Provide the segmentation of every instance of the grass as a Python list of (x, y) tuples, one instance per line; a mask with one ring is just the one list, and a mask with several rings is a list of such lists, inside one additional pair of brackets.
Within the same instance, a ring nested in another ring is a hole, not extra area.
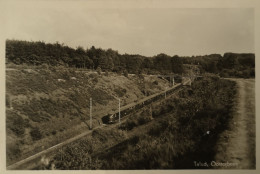
[[(134, 115), (111, 132), (111, 130), (104, 130), (97, 132), (93, 132), (91, 141), (83, 140), (86, 144), (76, 143), (69, 145), (62, 154), (70, 156), (66, 160), (58, 160), (59, 153), (56, 154), (52, 162), (56, 165), (58, 169), (189, 169), (196, 168), (193, 161), (210, 161), (214, 159), (214, 146), (220, 133), (227, 128), (227, 124), (231, 116), (230, 111), (235, 93), (235, 83), (230, 81), (220, 79), (216, 77), (207, 77), (200, 81), (194, 82), (192, 87), (179, 92), (176, 96), (165, 101), (166, 102), (153, 107), (153, 120), (146, 120), (150, 114), (146, 111)], [(125, 136), (121, 137), (117, 135), (120, 130)], [(82, 153), (78, 156), (77, 149), (81, 148)], [(117, 144), (106, 150), (103, 147), (108, 147), (112, 144)], [(68, 163), (72, 158), (76, 163)], [(98, 154), (95, 152), (103, 148)], [(70, 148), (70, 152), (65, 151)], [(97, 148), (93, 150), (93, 146)], [(86, 150), (91, 148), (92, 146), (92, 150)]]
[[(92, 97), (93, 101), (93, 116), (94, 114), (93, 127), (99, 125), (99, 119), (113, 109), (117, 108), (117, 101), (115, 98), (116, 95), (122, 97), (122, 102), (126, 104), (144, 96), (139, 88), (138, 77), (126, 77), (112, 73), (105, 75), (99, 75), (95, 72), (89, 70), (85, 71), (79, 71), (74, 68), (56, 67), (45, 65), (39, 66), (17, 65), (9, 65), (8, 63), (6, 73), (6, 112), (7, 134), (7, 147), (8, 155), (7, 163), (10, 164), (42, 150), (42, 145), (46, 148), (65, 140), (65, 139), (76, 135), (87, 129), (87, 125), (89, 121), (89, 98)], [(157, 80), (159, 82), (157, 87), (152, 88), (154, 93), (160, 91), (159, 87), (165, 85), (165, 81)], [(34, 129), (40, 130), (36, 135), (32, 133)], [(15, 155), (17, 151), (12, 149), (16, 149), (20, 152), (19, 155)], [(73, 128), (79, 128), (77, 131)], [(18, 139), (14, 142), (12, 139)]]

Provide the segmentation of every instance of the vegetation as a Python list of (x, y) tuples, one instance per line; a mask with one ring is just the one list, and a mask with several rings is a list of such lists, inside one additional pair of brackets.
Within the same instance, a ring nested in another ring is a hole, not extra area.
[(23, 136), (25, 132), (25, 128), (31, 126), (28, 119), (24, 119), (19, 115), (11, 110), (8, 110), (7, 112), (8, 118), (6, 124), (7, 130), (11, 130), (16, 136)]
[[(63, 66), (52, 66), (45, 64), (35, 66), (23, 64), (19, 65), (9, 63), (6, 73), (6, 122), (7, 138), (8, 164), (25, 158), (42, 150), (42, 145), (46, 148), (50, 147), (76, 135), (81, 133), (87, 129), (89, 125), (89, 98), (91, 97), (93, 101), (92, 105), (94, 118), (93, 123), (94, 128), (100, 124), (101, 117), (118, 108), (118, 100), (114, 97), (120, 97), (123, 106), (145, 96), (140, 89), (139, 81), (144, 79), (139, 79), (139, 75), (126, 77), (122, 74), (112, 73), (110, 71), (108, 75), (101, 75), (91, 70), (84, 70), (73, 68), (67, 68)], [(151, 94), (153, 94), (161, 91), (163, 87), (169, 82), (153, 77), (148, 77), (145, 83), (149, 87)], [(158, 80), (158, 85), (151, 85), (150, 81)], [(19, 155), (15, 155), (16, 151), (20, 151)]]
[(159, 73), (161, 74), (174, 73), (178, 74), (185, 73), (185, 69), (183, 64), (196, 65), (199, 67), (201, 73), (207, 72), (210, 73), (217, 73), (223, 77), (240, 77), (249, 78), (255, 76), (255, 54), (245, 54), (225, 53), (223, 57), (218, 54), (214, 54), (202, 56), (183, 57), (175, 56), (170, 56), (162, 53), (152, 57), (147, 57), (139, 55), (120, 54), (116, 51), (111, 49), (104, 50), (100, 48), (96, 48), (93, 46), (89, 49), (85, 50), (81, 47), (74, 49), (57, 42), (53, 44), (41, 42), (33, 42), (14, 40), (6, 40), (6, 54), (7, 62), (11, 62), (17, 64), (40, 65), (48, 66), (46, 65), (72, 67), (92, 69), (96, 69), (99, 74), (103, 71), (112, 71), (117, 72), (121, 75), (122, 71), (126, 77), (130, 73), (140, 74), (143, 73), (152, 74)]
[(13, 40), (6, 40), (6, 54), (7, 62), (12, 62), (16, 64), (41, 65), (43, 64), (46, 65), (72, 67), (82, 68), (93, 69), (93, 68), (97, 70), (99, 74), (104, 71), (124, 72), (125, 77), (130, 73), (141, 73), (141, 69), (144, 72), (169, 72), (180, 73), (184, 72), (182, 65), (182, 60), (177, 56), (171, 57), (164, 54), (160, 54), (156, 56), (150, 58), (139, 55), (130, 55), (126, 54), (122, 55), (112, 49), (104, 50), (100, 48), (96, 48), (93, 46), (89, 49), (85, 50), (81, 47), (74, 49), (59, 43), (51, 44), (47, 44), (43, 42), (33, 42)]
[[(89, 106), (87, 101), (91, 96), (93, 100), (93, 106), (99, 114), (93, 124), (98, 124), (99, 117), (114, 109), (118, 102), (114, 97), (121, 97), (124, 104), (135, 101), (142, 97), (164, 90), (166, 82), (159, 78), (147, 76), (146, 74), (178, 74), (181, 80), (181, 74), (189, 74), (188, 70), (198, 71), (201, 75), (216, 74), (222, 77), (230, 77), (251, 78), (255, 77), (255, 54), (247, 54), (226, 53), (222, 56), (217, 54), (187, 57), (171, 56), (162, 53), (152, 57), (138, 55), (120, 54), (116, 51), (111, 49), (104, 49), (92, 47), (87, 49), (80, 47), (75, 49), (59, 43), (32, 42), (15, 40), (6, 40), (6, 107), (7, 151), (7, 162), (13, 162), (19, 158), (24, 158), (24, 154), (28, 155), (36, 152), (34, 151), (26, 152), (21, 149), (29, 150), (28, 146), (34, 145), (31, 149), (41, 149), (42, 143), (47, 147), (80, 133), (88, 121)], [(93, 168), (126, 169), (128, 163), (135, 168), (142, 168), (132, 161), (138, 161), (146, 168), (182, 168), (181, 163), (176, 162), (195, 158), (190, 155), (201, 151), (195, 148), (200, 146), (204, 147), (203, 141), (209, 146), (214, 146), (214, 140), (221, 130), (220, 125), (227, 122), (234, 92), (232, 88), (234, 84), (212, 75), (194, 83), (192, 88), (180, 92), (177, 99), (168, 100), (159, 107), (153, 107), (151, 112), (149, 107), (147, 111), (131, 117), (118, 128), (122, 132), (133, 131), (148, 123), (154, 125), (147, 129), (148, 133), (125, 141), (122, 146), (126, 155), (118, 154), (113, 157), (108, 155), (103, 157), (103, 161), (91, 154), (90, 162), (83, 163), (82, 168)], [(205, 131), (216, 132), (211, 136), (205, 136)], [(207, 154), (204, 158), (211, 158), (213, 151)], [(149, 148), (151, 138), (156, 142)], [(141, 151), (136, 147), (142, 147), (145, 151)], [(77, 168), (74, 163), (68, 166)], [(166, 156), (167, 161), (162, 160), (163, 156)], [(176, 142), (172, 147), (169, 142)], [(153, 122), (152, 119), (158, 119), (158, 122)], [(182, 147), (180, 140), (186, 145)], [(168, 137), (163, 140), (159, 137)], [(150, 162), (144, 161), (146, 157)], [(147, 157), (147, 152), (152, 155)], [(84, 126), (80, 124), (84, 121)], [(86, 157), (84, 153), (82, 159)], [(92, 159), (96, 160), (95, 164)], [(166, 151), (159, 150), (161, 148)], [(169, 156), (166, 154), (174, 154)]]
[[(168, 105), (175, 109), (170, 110), (169, 112), (165, 111), (167, 115), (162, 119), (151, 127), (148, 134), (144, 134), (136, 138), (135, 141), (128, 141), (121, 145), (122, 147), (113, 148), (99, 158), (102, 162), (102, 169), (152, 169), (195, 168), (194, 161), (198, 160), (203, 161), (209, 161), (214, 159), (214, 146), (218, 135), (222, 130), (226, 128), (226, 124), (230, 117), (230, 110), (235, 90), (229, 87), (234, 87), (234, 83), (222, 80), (205, 79), (201, 82), (194, 85), (192, 94), (190, 95), (186, 90), (185, 98), (172, 99), (168, 101)], [(117, 149), (123, 149), (122, 151), (118, 151)], [(204, 86), (204, 83), (209, 85)]]
[(39, 128), (36, 127), (34, 128), (30, 131), (31, 136), (34, 141), (38, 140), (42, 138), (42, 135), (39, 129)]
[(206, 72), (218, 74), (222, 77), (229, 77), (250, 78), (254, 78), (255, 76), (255, 55), (253, 54), (247, 54), (225, 53), (222, 58), (222, 56), (218, 54), (206, 55), (207, 56), (185, 57), (183, 59), (183, 63), (197, 65), (202, 73)]
[[(170, 98), (164, 103), (153, 108), (153, 119), (150, 119), (151, 112), (145, 111), (139, 114), (135, 114), (117, 128), (112, 129), (114, 133), (108, 131), (93, 133), (97, 137), (99, 137), (97, 142), (101, 143), (103, 147), (107, 147), (107, 151), (101, 148), (89, 150), (93, 143), (81, 145), (83, 140), (74, 143), (63, 150), (62, 154), (66, 157), (62, 160), (59, 158), (61, 154), (57, 153), (52, 162), (60, 169), (182, 169), (188, 169), (195, 168), (194, 161), (198, 160), (203, 161), (209, 161), (214, 160), (214, 146), (219, 133), (227, 128), (227, 124), (231, 116), (230, 111), (235, 93), (235, 83), (227, 80), (222, 80), (217, 77), (207, 77), (200, 81), (195, 82), (193, 86), (178, 93), (177, 97)], [(118, 131), (123, 134), (130, 133), (136, 129), (136, 133), (127, 139), (125, 136), (116, 140), (111, 137)], [(77, 149), (81, 149), (80, 158), (78, 158)], [(113, 146), (109, 145), (112, 139), (115, 141)], [(142, 129), (141, 125), (145, 125), (148, 123), (150, 124)], [(163, 105), (166, 107), (161, 107)]]

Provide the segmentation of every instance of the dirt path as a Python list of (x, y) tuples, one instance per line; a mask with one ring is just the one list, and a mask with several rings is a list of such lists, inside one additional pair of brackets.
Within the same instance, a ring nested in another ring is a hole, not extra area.
[(215, 161), (214, 165), (218, 165), (214, 168), (225, 168), (248, 169), (255, 169), (255, 163), (256, 159), (255, 154), (255, 97), (255, 79), (230, 79), (237, 82), (238, 88), (238, 95), (236, 98), (236, 104), (233, 110), (234, 115), (229, 124), (229, 129), (223, 132), (220, 136), (218, 143), (216, 147), (217, 153), (216, 151)]

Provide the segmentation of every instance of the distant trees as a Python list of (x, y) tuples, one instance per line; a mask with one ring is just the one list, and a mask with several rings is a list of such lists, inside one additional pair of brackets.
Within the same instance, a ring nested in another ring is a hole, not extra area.
[(103, 71), (113, 71), (122, 74), (125, 70), (129, 73), (133, 73), (138, 74), (142, 73), (157, 74), (177, 73), (178, 74), (185, 73), (184, 70), (183, 64), (188, 64), (197, 65), (201, 72), (219, 73), (232, 76), (247, 76), (254, 77), (255, 59), (255, 54), (245, 54), (225, 53), (223, 57), (219, 54), (214, 54), (202, 56), (180, 57), (176, 55), (172, 57), (166, 54), (162, 53), (152, 57), (147, 57), (139, 55), (120, 54), (116, 51), (111, 49), (104, 50), (104, 49), (92, 47), (86, 50), (82, 47), (78, 47), (74, 49), (57, 42), (53, 44), (45, 43), (41, 41), (37, 42), (33, 42), (13, 40), (6, 40), (6, 54), (7, 62), (12, 62), (16, 64), (23, 64), (23, 63), (37, 66), (43, 64), (58, 66), (60, 65), (68, 67), (95, 69), (99, 68)]
[(156, 56), (152, 57), (147, 57), (139, 55), (120, 54), (116, 51), (111, 49), (106, 50), (92, 46), (92, 47), (86, 50), (80, 46), (75, 49), (69, 47), (64, 45), (57, 42), (53, 44), (46, 43), (42, 42), (33, 42), (13, 40), (6, 40), (6, 57), (8, 61), (17, 64), (21, 64), (23, 63), (33, 65), (38, 65), (45, 64), (55, 66), (61, 65), (64, 66), (81, 68), (96, 69), (99, 67), (101, 69), (98, 71), (112, 71), (120, 73), (120, 74), (126, 71), (130, 73), (140, 74), (141, 73), (153, 73), (162, 72), (166, 73), (170, 72), (181, 73), (183, 69), (182, 68), (182, 62), (180, 58), (176, 57), (172, 57), (162, 53)]
[(198, 65), (200, 69), (200, 72), (203, 72), (216, 73), (223, 77), (236, 77), (245, 78), (254, 77), (255, 75), (255, 55), (250, 53), (246, 54), (245, 53), (241, 54), (233, 53), (225, 53), (223, 56), (216, 54), (202, 56), (190, 57), (183, 57), (183, 61), (185, 64), (189, 64)]

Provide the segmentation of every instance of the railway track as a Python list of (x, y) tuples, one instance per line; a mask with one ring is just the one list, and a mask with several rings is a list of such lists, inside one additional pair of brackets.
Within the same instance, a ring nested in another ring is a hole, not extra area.
[[(36, 167), (40, 164), (42, 157), (49, 155), (50, 155), (50, 153), (60, 148), (82, 138), (83, 137), (88, 135), (92, 133), (94, 131), (93, 130), (101, 128), (105, 126), (107, 126), (103, 124), (92, 129), (82, 133), (74, 137), (46, 149), (42, 151), (15, 163), (8, 166), (7, 165), (7, 170), (25, 170), (32, 169)], [(170, 88), (165, 91), (158, 93), (160, 94), (156, 94), (146, 97), (146, 98), (139, 101), (140, 102), (135, 102), (128, 105), (124, 106), (125, 109), (133, 107), (139, 104), (157, 97), (158, 96), (166, 94), (167, 92), (171, 95), (180, 89), (183, 85), (190, 85), (191, 81), (192, 80), (187, 80), (181, 84), (178, 84)], [(116, 126), (121, 123), (116, 123), (108, 126), (112, 127), (111, 128)], [(157, 99), (155, 102), (158, 101)], [(125, 117), (126, 118), (121, 118), (123, 119), (127, 118)], [(168, 98), (169, 96), (169, 95), (167, 96)], [(131, 114), (126, 114), (129, 115)], [(166, 95), (165, 96), (166, 99)]]

